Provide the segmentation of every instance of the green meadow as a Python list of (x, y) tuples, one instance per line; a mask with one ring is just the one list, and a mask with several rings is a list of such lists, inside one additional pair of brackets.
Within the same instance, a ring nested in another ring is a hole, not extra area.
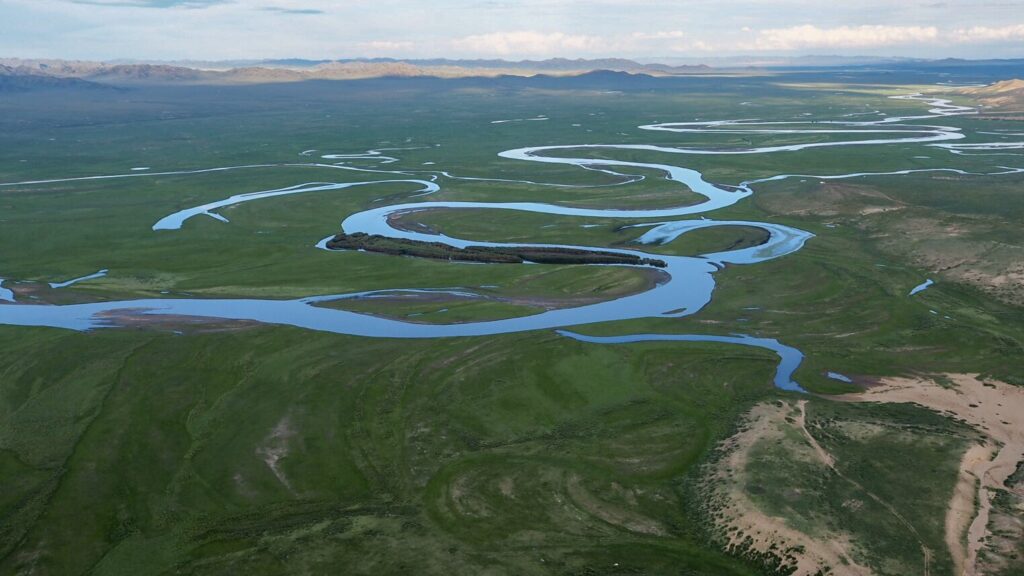
[[(784, 224), (816, 234), (801, 251), (770, 262), (722, 269), (712, 301), (696, 314), (573, 327), (584, 334), (744, 334), (777, 339), (806, 355), (795, 377), (813, 396), (773, 389), (777, 356), (762, 349), (705, 343), (585, 344), (545, 331), (487, 337), (420, 340), (358, 338), (273, 325), (175, 318), (83, 332), (0, 325), (0, 574), (610, 574), (773, 575), (762, 559), (729, 553), (716, 539), (700, 478), (751, 406), (767, 401), (809, 399), (809, 422), (853, 477), (919, 528), (917, 536), (893, 522), (888, 508), (869, 502), (852, 515), (842, 502), (865, 499), (852, 487), (785, 458), (786, 446), (764, 446), (750, 469), (766, 509), (810, 529), (840, 523), (865, 536), (883, 574), (918, 570), (921, 541), (937, 551), (930, 575), (953, 575), (941, 525), (960, 457), (977, 432), (919, 407), (842, 405), (817, 395), (850, 392), (889, 376), (969, 372), (1024, 386), (1024, 295), (993, 279), (1021, 257), (1024, 175), (964, 176), (943, 171), (825, 181), (813, 176), (939, 167), (991, 174), (1024, 162), (1008, 156), (960, 156), (916, 143), (746, 155), (678, 155), (622, 150), (593, 152), (611, 159), (684, 165), (725, 186), (786, 173), (809, 175), (754, 186), (754, 195), (707, 218)], [(513, 317), (636, 294), (659, 280), (653, 271), (621, 267), (499, 264), (461, 265), (435, 260), (313, 248), (349, 215), (386, 204), (438, 200), (546, 202), (585, 207), (638, 208), (696, 204), (701, 198), (653, 171), (622, 169), (645, 179), (614, 187), (619, 177), (569, 166), (502, 160), (498, 152), (526, 146), (614, 143), (730, 148), (845, 139), (848, 135), (675, 134), (637, 130), (644, 123), (740, 118), (791, 121), (879, 110), (892, 115), (925, 113), (923, 104), (886, 98), (923, 88), (899, 83), (816, 84), (794, 77), (697, 78), (658, 89), (566, 89), (375, 81), (222, 88), (143, 88), (106, 93), (13, 95), (0, 99), (0, 183), (127, 174), (131, 177), (0, 186), (0, 275), (21, 303), (52, 304), (172, 297), (285, 299), (397, 288), (465, 288), (490, 296), (487, 301), (447, 297), (344, 300), (323, 305), (418, 322), (453, 323)], [(473, 240), (572, 244), (691, 256), (759, 245), (766, 232), (745, 225), (695, 231), (667, 245), (643, 247), (634, 242), (656, 219), (588, 219), (494, 210), (428, 210), (402, 216), (401, 224)], [(199, 215), (175, 232), (150, 229), (163, 215), (233, 195), (306, 183), (395, 179), (375, 169), (401, 171), (422, 180), (441, 170), (458, 177), (527, 180), (535, 184), (437, 177), (441, 192), (412, 200), (416, 184), (390, 183), (258, 200), (218, 211), (229, 223)], [(386, 150), (397, 162), (348, 161), (367, 172), (308, 165), (321, 155)], [(992, 123), (966, 116), (929, 121), (962, 128), (977, 142)], [(109, 275), (59, 290), (47, 285), (102, 270)], [(849, 431), (869, 424), (896, 432), (863, 438)], [(908, 292), (929, 277), (937, 284), (912, 298)], [(543, 115), (548, 121), (491, 123)], [(827, 377), (827, 372), (844, 373), (853, 385)], [(220, 167), (233, 170), (160, 175)]]

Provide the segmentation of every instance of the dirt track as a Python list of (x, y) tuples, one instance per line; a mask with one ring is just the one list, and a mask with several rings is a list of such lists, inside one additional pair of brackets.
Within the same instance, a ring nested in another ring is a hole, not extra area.
[[(834, 533), (809, 535), (790, 526), (785, 519), (765, 514), (743, 491), (740, 479), (746, 468), (751, 448), (759, 441), (782, 439), (786, 427), (792, 427), (786, 416), (799, 419), (802, 410), (788, 403), (778, 403), (766, 403), (756, 406), (747, 414), (744, 429), (728, 440), (723, 446), (727, 453), (712, 479), (716, 496), (724, 505), (722, 526), (727, 534), (728, 548), (734, 552), (782, 553), (792, 556), (787, 565), (793, 568), (792, 576), (813, 576), (828, 568), (833, 576), (871, 576), (871, 569), (857, 563), (851, 555), (852, 545), (846, 534)], [(820, 462), (822, 457), (809, 445), (794, 447), (794, 456)]]
[[(833, 397), (846, 402), (903, 403), (915, 404), (967, 423), (987, 437), (985, 441), (972, 445), (961, 459), (958, 481), (948, 506), (945, 521), (945, 542), (952, 554), (956, 576), (982, 576), (978, 558), (990, 536), (989, 529), (994, 491), (1007, 489), (1006, 483), (1024, 457), (1024, 389), (999, 382), (984, 382), (975, 375), (952, 374), (939, 378), (891, 378), (862, 393)], [(759, 404), (748, 413), (742, 429), (722, 445), (725, 455), (710, 480), (715, 499), (723, 505), (719, 525), (727, 536), (727, 547), (736, 552), (759, 552), (782, 551), (791, 557), (787, 561), (797, 576), (807, 576), (829, 567), (836, 576), (871, 576), (872, 570), (853, 561), (853, 545), (847, 534), (840, 533), (806, 534), (794, 528), (784, 519), (766, 514), (744, 493), (741, 478), (749, 460), (751, 448), (759, 441), (781, 441), (788, 427), (797, 429), (807, 442), (792, 446), (792, 457), (814, 461), (864, 490), (861, 486), (836, 470), (834, 457), (813, 437), (806, 424), (806, 399), (794, 404), (784, 401)], [(916, 529), (889, 504), (865, 489), (866, 494), (891, 512), (917, 539), (922, 549), (925, 575), (929, 574), (933, 551), (926, 547)]]
[[(882, 384), (863, 393), (839, 397), (844, 401), (899, 403), (912, 403), (946, 414), (970, 424), (988, 437), (989, 441), (968, 450), (961, 463), (959, 482), (950, 503), (946, 519), (946, 541), (950, 548), (959, 576), (979, 576), (978, 558), (985, 545), (994, 491), (1007, 489), (1006, 483), (1024, 457), (1024, 389), (999, 382), (980, 381), (977, 375), (951, 374), (946, 376), (954, 385), (945, 388), (934, 380), (923, 378), (896, 378), (883, 380)], [(961, 543), (965, 530), (967, 535), (966, 549)]]

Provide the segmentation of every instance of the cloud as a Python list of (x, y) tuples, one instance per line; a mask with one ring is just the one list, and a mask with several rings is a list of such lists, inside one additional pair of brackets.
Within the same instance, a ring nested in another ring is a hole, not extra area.
[(829, 28), (822, 28), (812, 25), (803, 25), (784, 28), (766, 29), (759, 32), (751, 48), (759, 50), (782, 51), (823, 48), (869, 48), (933, 42), (940, 39), (940, 30), (933, 26), (898, 26), (878, 25), (844, 26)]
[(482, 54), (502, 56), (523, 55), (551, 55), (569, 53), (589, 52), (599, 50), (603, 42), (599, 36), (577, 35), (556, 32), (514, 31), (472, 35), (450, 41), (453, 48), (476, 54)]
[(263, 11), (274, 12), (283, 14), (304, 15), (316, 15), (325, 14), (325, 11), (317, 9), (303, 8), (288, 8), (277, 6), (266, 6), (259, 9)]
[(1018, 24), (999, 27), (976, 26), (968, 28), (960, 29), (953, 32), (952, 37), (953, 41), (964, 43), (991, 42), (1024, 41), (1024, 24)]
[(617, 56), (626, 57), (649, 53), (669, 53), (702, 52), (712, 50), (713, 46), (709, 43), (695, 38), (681, 30), (647, 31), (601, 36), (553, 32), (525, 31), (482, 34), (467, 36), (450, 41), (447, 46), (453, 53), (486, 56), (511, 57), (564, 56)]
[(650, 32), (635, 32), (627, 37), (618, 39), (609, 46), (613, 50), (627, 54), (660, 53), (673, 53), (706, 52), (715, 49), (712, 43), (695, 38), (690, 33), (680, 30), (665, 30)]
[(407, 41), (391, 41), (382, 40), (376, 41), (363, 42), (359, 44), (360, 48), (371, 53), (411, 51), (415, 48), (415, 43)]
[(677, 39), (681, 39), (687, 36), (683, 31), (677, 30), (670, 31), (644, 32), (637, 32), (632, 34), (632, 37), (638, 40), (656, 40)]
[(746, 47), (753, 50), (772, 51), (796, 51), (808, 49), (863, 49), (893, 47), (897, 46), (976, 44), (1022, 41), (1024, 37), (1024, 24), (1013, 24), (1004, 26), (977, 26), (965, 28), (941, 29), (934, 26), (903, 26), (871, 25), (824, 28), (812, 25), (803, 25), (784, 28), (765, 29), (758, 32), (753, 43)]
[(154, 8), (203, 8), (218, 4), (230, 3), (234, 0), (70, 0), (75, 4), (83, 4), (100, 6), (121, 7)]

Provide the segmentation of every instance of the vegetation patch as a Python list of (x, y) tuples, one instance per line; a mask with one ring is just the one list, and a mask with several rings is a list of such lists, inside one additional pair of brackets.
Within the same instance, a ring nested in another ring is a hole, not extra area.
[(720, 446), (721, 454), (702, 482), (702, 490), (709, 495), (708, 515), (713, 519), (717, 541), (729, 549), (773, 567), (781, 573), (805, 575), (830, 574), (898, 575), (912, 573), (951, 574), (952, 561), (944, 539), (944, 518), (956, 478), (956, 463), (968, 440), (976, 436), (971, 429), (919, 408), (853, 405), (821, 400), (795, 402), (783, 401), (761, 404), (747, 415), (739, 432)]
[(394, 255), (419, 257), (455, 261), (486, 263), (519, 264), (530, 262), (540, 264), (609, 264), (662, 267), (667, 267), (666, 261), (627, 254), (571, 248), (545, 247), (505, 247), (471, 246), (460, 248), (437, 242), (427, 242), (358, 233), (350, 234), (341, 233), (326, 243), (330, 250), (359, 250)]

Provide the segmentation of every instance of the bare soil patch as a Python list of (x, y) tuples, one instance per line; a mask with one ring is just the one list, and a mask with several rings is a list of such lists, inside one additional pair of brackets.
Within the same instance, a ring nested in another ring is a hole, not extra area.
[[(726, 453), (704, 484), (712, 495), (715, 519), (719, 538), (730, 552), (745, 556), (756, 556), (776, 565), (780, 573), (805, 576), (827, 573), (837, 576), (869, 576), (872, 571), (854, 560), (852, 543), (848, 534), (832, 531), (823, 531), (811, 535), (794, 528), (784, 518), (771, 516), (762, 511), (745, 493), (743, 480), (752, 449), (759, 442), (773, 442), (782, 440), (788, 427), (801, 427), (802, 408), (784, 401), (756, 405), (746, 416), (741, 430), (719, 447)], [(816, 443), (791, 446), (793, 457), (819, 462), (823, 466), (830, 466), (832, 457)]]
[[(972, 426), (988, 437), (987, 441), (968, 450), (961, 464), (959, 482), (950, 503), (946, 521), (946, 537), (960, 574), (974, 576), (984, 573), (979, 568), (980, 556), (998, 556), (1001, 552), (990, 546), (993, 500), (998, 491), (1015, 490), (1006, 483), (1024, 459), (1024, 389), (1000, 382), (985, 381), (973, 374), (946, 374), (943, 380), (952, 382), (952, 386), (943, 386), (934, 379), (924, 377), (884, 379), (881, 384), (860, 394), (843, 396), (842, 400), (864, 402), (911, 403), (949, 415)], [(966, 546), (961, 545), (966, 528)]]

